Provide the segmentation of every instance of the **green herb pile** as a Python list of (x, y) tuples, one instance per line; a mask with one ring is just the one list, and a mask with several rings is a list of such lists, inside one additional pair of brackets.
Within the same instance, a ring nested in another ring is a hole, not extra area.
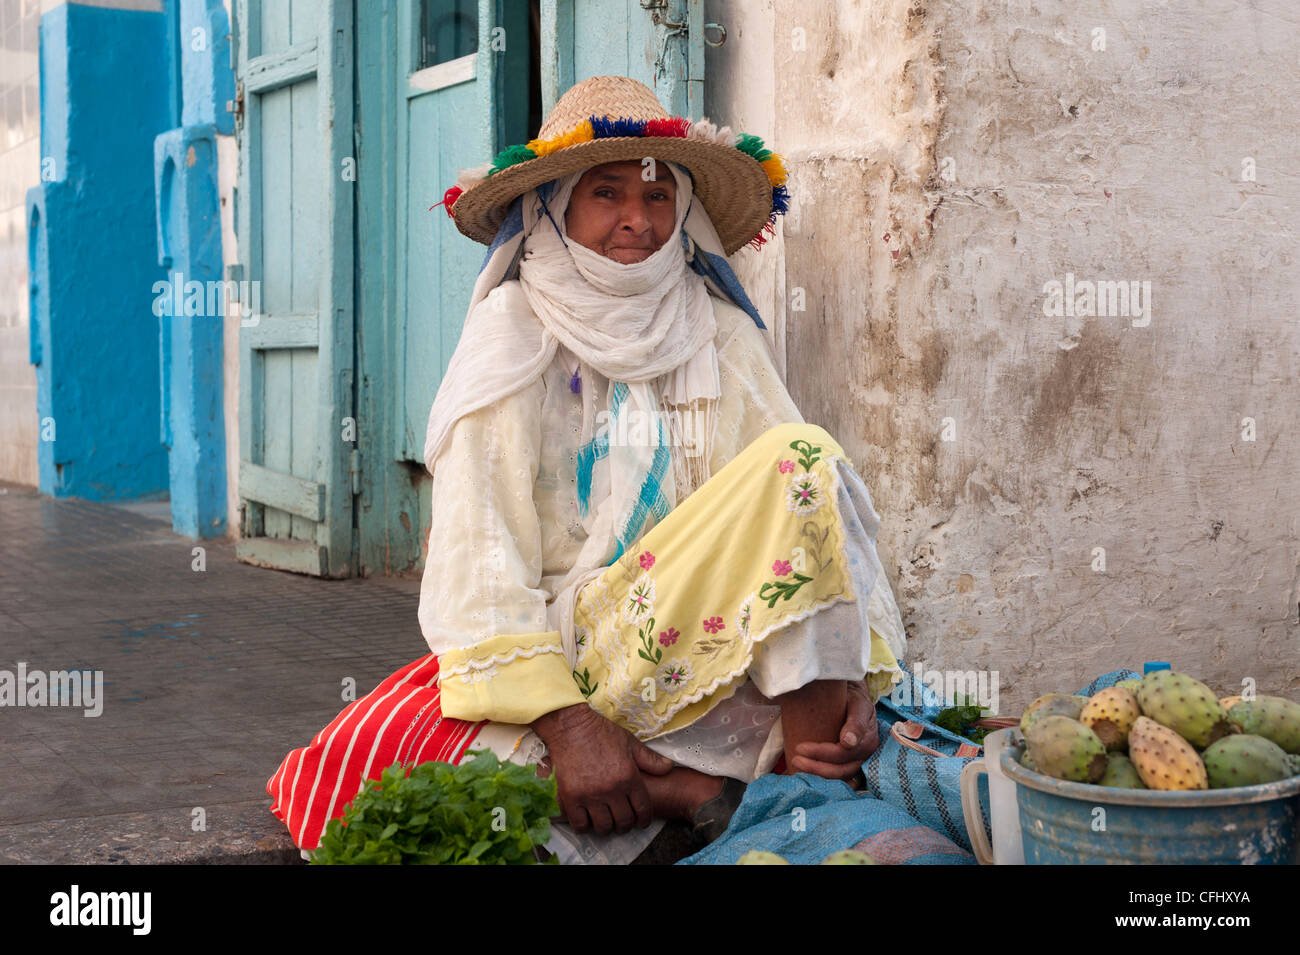
[(489, 751), (479, 751), (458, 766), (442, 762), (426, 762), (412, 769), (408, 777), (400, 764), (387, 768), (379, 780), (370, 780), (341, 817), (329, 822), (312, 864), (453, 864), (486, 865), (537, 864), (534, 848), (550, 839), (550, 818), (559, 813), (555, 778), (539, 780), (533, 767), (500, 762)]
[(989, 728), (974, 726), (975, 722), (985, 716), (981, 707), (974, 704), (974, 700), (958, 694), (954, 697), (954, 706), (941, 711), (935, 719), (935, 724), (982, 746), (985, 736), (990, 732)]

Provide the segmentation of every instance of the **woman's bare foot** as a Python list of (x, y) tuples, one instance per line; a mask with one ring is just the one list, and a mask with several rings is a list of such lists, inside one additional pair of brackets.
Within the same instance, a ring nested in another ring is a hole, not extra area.
[(683, 767), (676, 767), (666, 775), (660, 776), (642, 775), (650, 796), (655, 818), (691, 821), (697, 809), (705, 803), (719, 795), (725, 780)]
[(848, 701), (846, 681), (841, 680), (825, 680), (813, 682), (776, 698), (781, 710), (785, 761), (787, 766), (793, 765), (798, 745), (805, 742), (820, 743), (837, 742), (846, 717)]
[[(643, 772), (641, 776), (650, 797), (653, 817), (657, 819), (669, 819), (690, 822), (700, 807), (720, 794), (724, 784), (724, 778), (715, 777), (684, 767), (677, 766), (664, 775), (658, 776)], [(549, 778), (553, 767), (549, 753), (537, 765), (537, 775), (542, 778)]]

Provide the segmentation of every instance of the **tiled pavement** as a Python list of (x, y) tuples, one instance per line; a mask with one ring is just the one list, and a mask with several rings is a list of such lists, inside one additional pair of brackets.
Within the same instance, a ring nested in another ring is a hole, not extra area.
[[(285, 828), (267, 811), (266, 781), (289, 750), (304, 744), (342, 708), (344, 679), (353, 678), (358, 696), (426, 650), (417, 622), (418, 581), (387, 578), (327, 581), (239, 564), (229, 540), (196, 542), (172, 534), (166, 503), (124, 506), (42, 497), (30, 488), (0, 483), (0, 671), (101, 670), (104, 682), (102, 715), (87, 719), (80, 708), (0, 706), (0, 862), (299, 862)], [(194, 570), (195, 546), (204, 546), (206, 570)], [(195, 832), (196, 807), (203, 810), (207, 829)]]

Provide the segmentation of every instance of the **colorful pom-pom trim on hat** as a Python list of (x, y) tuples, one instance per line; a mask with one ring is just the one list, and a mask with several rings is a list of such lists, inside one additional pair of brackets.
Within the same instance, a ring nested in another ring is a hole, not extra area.
[(787, 171), (781, 156), (765, 148), (763, 140), (759, 136), (732, 133), (729, 127), (717, 127), (706, 119), (695, 122), (679, 117), (645, 120), (591, 116), (564, 134), (546, 140), (536, 139), (525, 145), (515, 145), (501, 151), (488, 164), (463, 172), (455, 185), (446, 191), (443, 200), (431, 208), (444, 204), (449, 217), (454, 217), (452, 207), (463, 192), (476, 183), (514, 165), (545, 156), (571, 146), (595, 139), (621, 137), (670, 137), (698, 139), (738, 149), (760, 163), (772, 187), (772, 208), (766, 224), (748, 244), (757, 250), (775, 233), (776, 216), (788, 213), (790, 195), (786, 187)]

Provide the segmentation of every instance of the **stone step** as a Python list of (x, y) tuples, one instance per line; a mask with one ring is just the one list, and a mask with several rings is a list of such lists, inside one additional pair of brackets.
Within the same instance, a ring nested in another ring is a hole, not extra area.
[(305, 863), (284, 826), (267, 810), (268, 799), (205, 807), (205, 831), (192, 831), (191, 806), (167, 810), (74, 817), (0, 826), (0, 864), (64, 864), (296, 865)]

